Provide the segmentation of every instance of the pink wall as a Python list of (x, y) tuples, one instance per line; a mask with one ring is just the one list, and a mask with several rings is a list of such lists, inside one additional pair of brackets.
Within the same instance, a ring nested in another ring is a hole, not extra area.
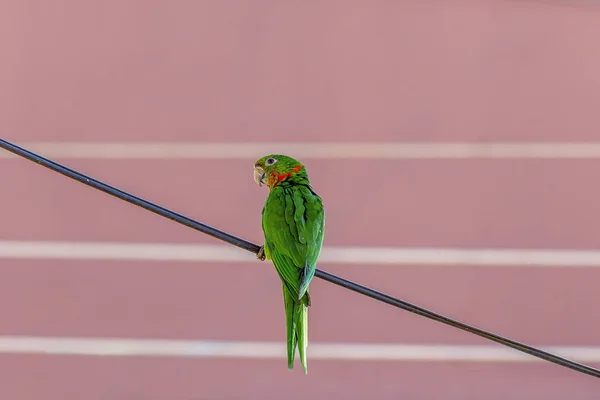
[(236, 139), (253, 140), (359, 140), (367, 137), (373, 140), (563, 140), (593, 140), (598, 138), (600, 95), (600, 7), (590, 2), (528, 1), (356, 1), (284, 2), (262, 1), (146, 1), (4, 0), (0, 6), (0, 85), (0, 126), (6, 136), (16, 139), (74, 140), (177, 139), (210, 140)]

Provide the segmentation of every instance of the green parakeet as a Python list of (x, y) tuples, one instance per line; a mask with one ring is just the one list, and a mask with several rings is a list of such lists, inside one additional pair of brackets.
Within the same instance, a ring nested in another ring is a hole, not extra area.
[(306, 351), (308, 342), (308, 307), (312, 304), (308, 290), (316, 269), (316, 263), (322, 247), (324, 232), (325, 216), (322, 200), (312, 188), (304, 165), (290, 156), (272, 154), (259, 159), (254, 166), (254, 180), (261, 187), (263, 183), (270, 189), (262, 211), (262, 228), (264, 232), (264, 243), (258, 255), (259, 258), (272, 260), (282, 282), (287, 332), (287, 347), (288, 369), (292, 371), (297, 346), (305, 375), (307, 371)]

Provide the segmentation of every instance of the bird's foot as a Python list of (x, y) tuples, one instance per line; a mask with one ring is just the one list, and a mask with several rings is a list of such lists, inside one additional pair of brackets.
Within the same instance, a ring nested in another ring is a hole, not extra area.
[(264, 261), (266, 257), (264, 251), (264, 244), (263, 247), (262, 245), (256, 255), (259, 260)]

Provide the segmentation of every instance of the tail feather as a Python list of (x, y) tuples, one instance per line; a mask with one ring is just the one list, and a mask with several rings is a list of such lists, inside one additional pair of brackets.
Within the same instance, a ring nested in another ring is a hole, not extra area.
[(306, 353), (308, 342), (308, 319), (309, 295), (307, 292), (302, 299), (298, 300), (292, 294), (284, 284), (283, 289), (286, 316), (287, 344), (287, 349), (288, 369), (293, 371), (296, 347), (298, 347), (301, 363), (305, 374), (307, 374), (307, 362)]
[(306, 296), (298, 303), (295, 313), (295, 321), (296, 331), (298, 342), (298, 346), (300, 358), (304, 373), (307, 374), (307, 356), (306, 352), (308, 344), (308, 306), (304, 300)]

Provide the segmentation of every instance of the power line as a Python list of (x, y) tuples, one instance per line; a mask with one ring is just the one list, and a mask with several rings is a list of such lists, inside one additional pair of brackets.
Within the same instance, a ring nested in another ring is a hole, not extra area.
[[(0, 147), (70, 178), (128, 202), (201, 232), (256, 254), (261, 250), (260, 246), (189, 218), (109, 185), (13, 144), (0, 138)], [(316, 277), (374, 299), (393, 306), (425, 317), (462, 330), (542, 359), (595, 377), (600, 378), (600, 370), (581, 364), (541, 350), (466, 324), (433, 312), (337, 276), (318, 269), (314, 272)]]

